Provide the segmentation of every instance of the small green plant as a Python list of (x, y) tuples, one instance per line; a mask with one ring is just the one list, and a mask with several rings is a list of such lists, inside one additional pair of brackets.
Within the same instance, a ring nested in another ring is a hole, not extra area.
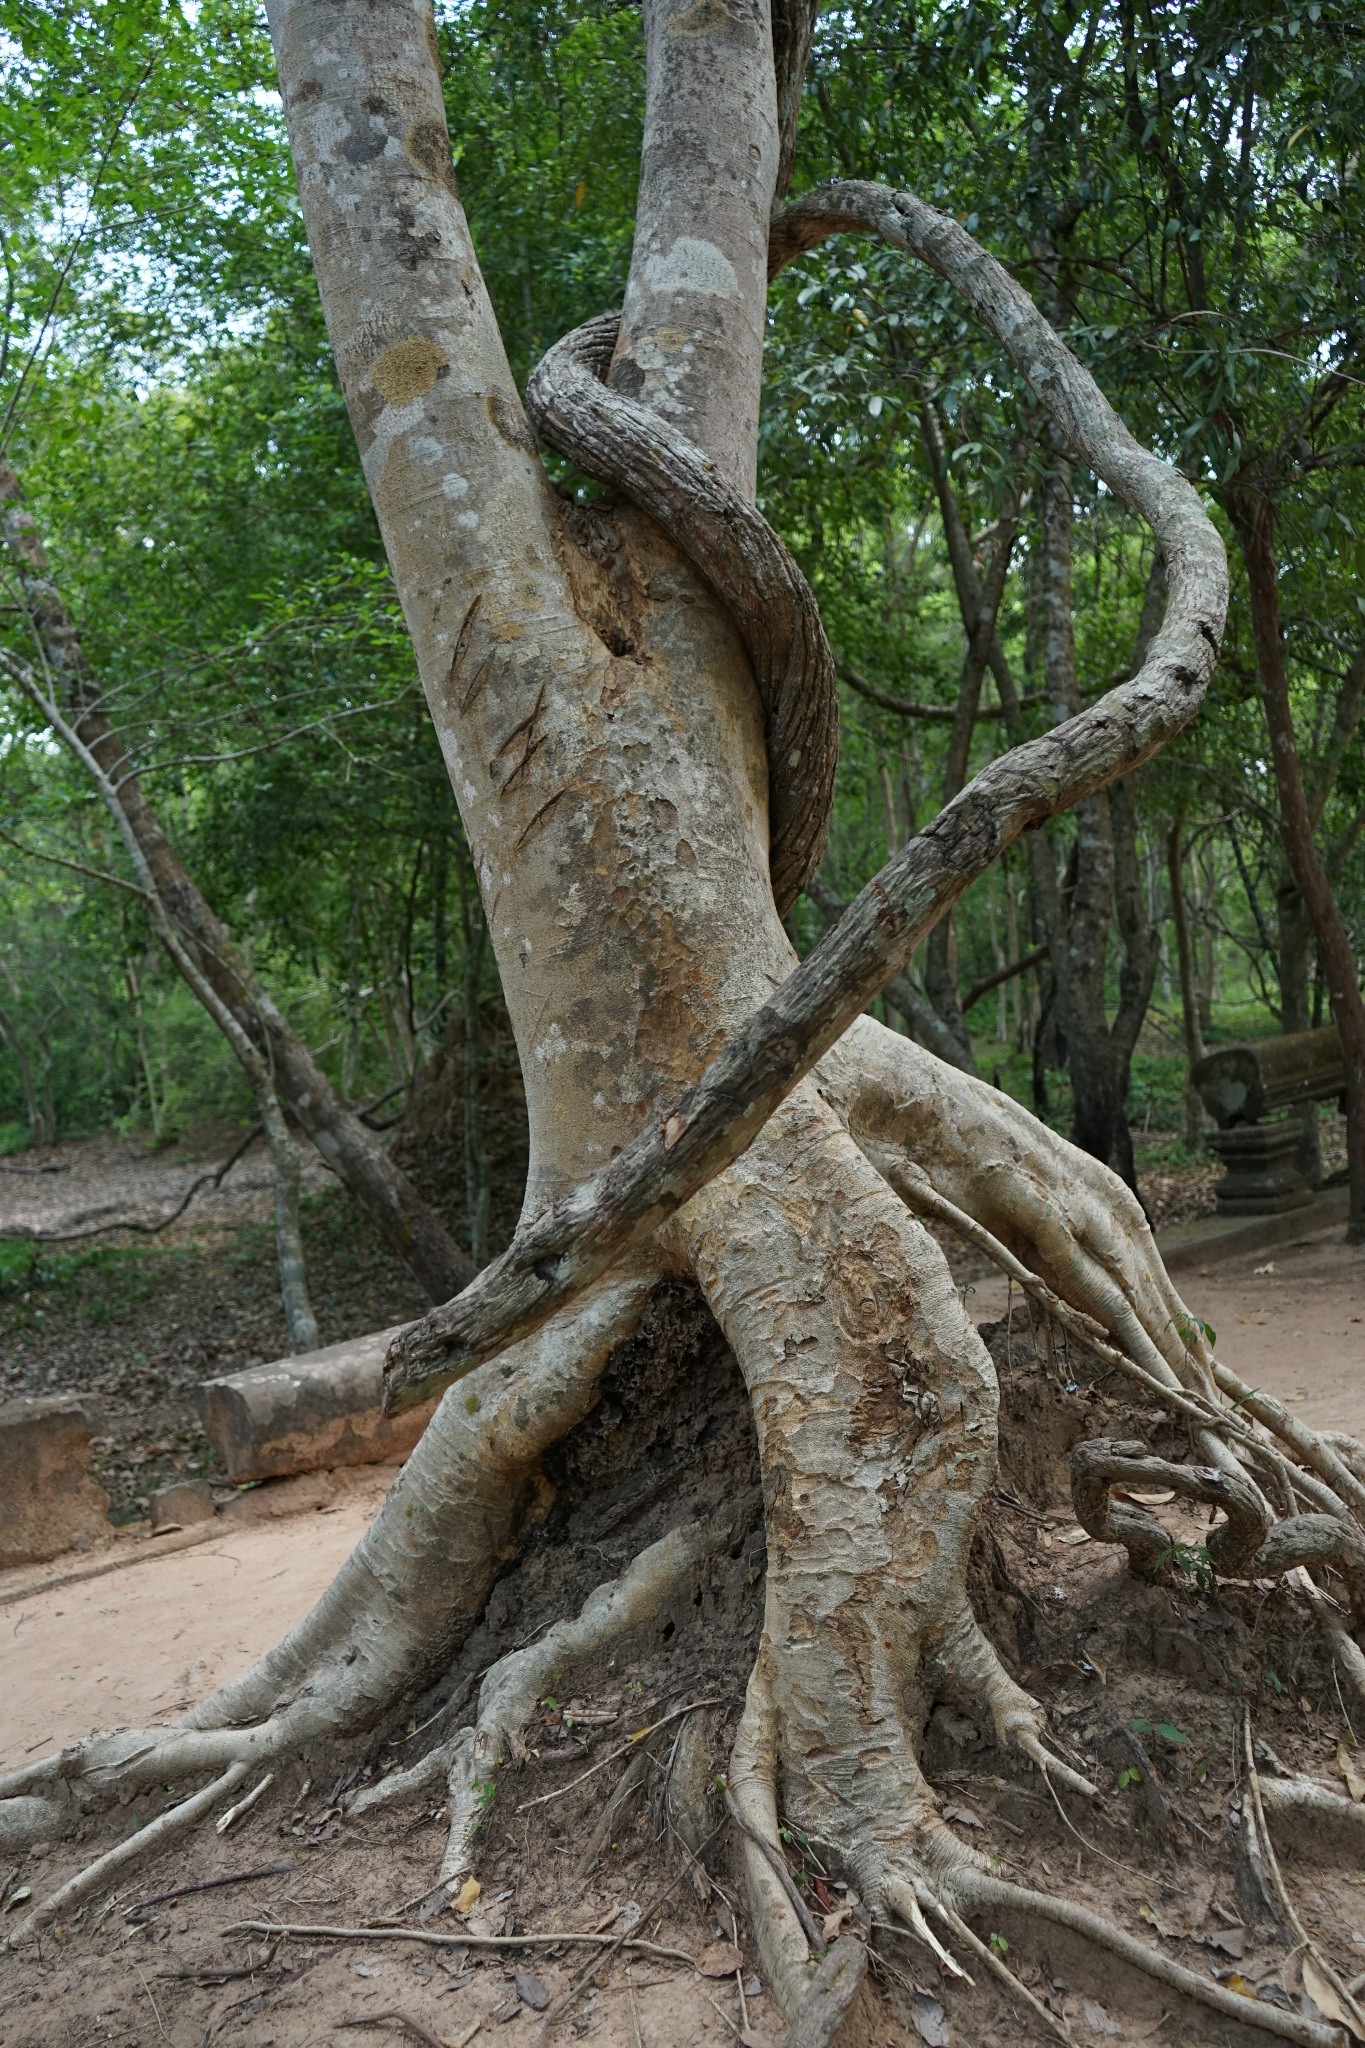
[(1175, 1542), (1159, 1554), (1155, 1561), (1157, 1570), (1167, 1564), (1198, 1591), (1211, 1594), (1216, 1588), (1216, 1572), (1207, 1548), (1201, 1544), (1186, 1544)]
[(1153, 1724), (1144, 1718), (1137, 1718), (1129, 1723), (1131, 1731), (1141, 1737), (1154, 1733), (1170, 1744), (1178, 1746), (1184, 1744), (1188, 1738), (1172, 1723), (1164, 1721)]
[(1187, 1350), (1196, 1352), (1201, 1336), (1211, 1349), (1217, 1345), (1217, 1333), (1215, 1328), (1203, 1318), (1189, 1313), (1171, 1319)]
[(477, 1811), (477, 1818), (474, 1824), (475, 1830), (480, 1829), (486, 1825), (498, 1797), (498, 1785), (491, 1779), (484, 1779), (474, 1788), (474, 1800)]
[(999, 1932), (992, 1932), (988, 1938), (988, 1948), (1003, 1959), (1009, 1952), (1010, 1945), (1007, 1938)]
[(1118, 1771), (1116, 1782), (1119, 1789), (1125, 1789), (1143, 1782), (1143, 1772), (1135, 1766), (1130, 1766)]
[(1272, 1667), (1266, 1667), (1264, 1673), (1265, 1678), (1273, 1688), (1277, 1695), (1283, 1695), (1285, 1691), (1285, 1686), (1276, 1672)]

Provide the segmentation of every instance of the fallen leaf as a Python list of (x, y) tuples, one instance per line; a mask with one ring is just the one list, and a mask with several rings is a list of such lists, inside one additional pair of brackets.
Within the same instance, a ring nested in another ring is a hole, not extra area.
[(525, 2005), (536, 2011), (544, 2011), (550, 2003), (550, 1995), (538, 1978), (530, 1971), (517, 1971), (514, 1977), (515, 1988), (520, 1998)]
[(1245, 1952), (1245, 1928), (1232, 1928), (1230, 1929), (1216, 1929), (1204, 1937), (1204, 1944), (1234, 1959), (1241, 1959)]
[(827, 1944), (838, 1939), (846, 1922), (853, 1917), (851, 1909), (846, 1905), (842, 1905), (833, 1912), (822, 1917), (822, 1935)]
[(731, 1943), (715, 1942), (703, 1950), (697, 1959), (697, 1968), (703, 1976), (721, 1978), (731, 1976), (742, 1967), (742, 1957), (738, 1948)]
[(1092, 2034), (1114, 2038), (1122, 2038), (1123, 2029), (1100, 2003), (1089, 1998), (1083, 1998), (1081, 2005), (1081, 2015), (1083, 2022)]
[(1304, 1989), (1326, 2019), (1342, 2027), (1356, 2040), (1365, 2040), (1365, 2031), (1351, 2006), (1337, 1991), (1311, 1953), (1304, 1953), (1301, 1966)]
[(1227, 1988), (1238, 1994), (1248, 1998), (1255, 1998), (1255, 1992), (1245, 1976), (1235, 1971), (1230, 1973), (1226, 1979)]
[(478, 1880), (470, 1876), (465, 1881), (452, 1903), (455, 1912), (466, 1915), (481, 1898), (483, 1888)]
[(1143, 1902), (1138, 1909), (1139, 1915), (1161, 1935), (1168, 1939), (1183, 1938), (1184, 1930), (1176, 1923), (1163, 1919), (1149, 1903)]
[(354, 1965), (355, 1973), (365, 1978), (378, 1978), (382, 1973), (378, 1965), (371, 1960), (364, 1960)]
[(1365, 1800), (1365, 1779), (1356, 1758), (1345, 1743), (1339, 1743), (1336, 1753), (1336, 1763), (1339, 1772), (1346, 1784), (1351, 1800), (1357, 1804)]
[(944, 1817), (974, 1829), (984, 1828), (984, 1822), (972, 1809), (960, 1803), (954, 1803), (943, 1806)]
[(1274, 1260), (1253, 1268), (1254, 1275), (1259, 1276), (1275, 1275), (1277, 1269)]
[(1134, 1489), (1126, 1489), (1126, 1497), (1132, 1502), (1146, 1506), (1155, 1506), (1169, 1504), (1176, 1497), (1173, 1489), (1138, 1490)]
[(33, 1890), (28, 1886), (23, 1886), (12, 1893), (5, 1902), (4, 1911), (8, 1912), (31, 1898)]
[(1077, 1546), (1091, 1541), (1088, 1531), (1078, 1526), (1062, 1533), (1058, 1538), (1061, 1543), (1068, 1546)]
[(912, 2017), (917, 2032), (925, 2048), (949, 2048), (952, 2038), (951, 2029), (944, 2009), (930, 1994), (918, 1990), (913, 1994)]

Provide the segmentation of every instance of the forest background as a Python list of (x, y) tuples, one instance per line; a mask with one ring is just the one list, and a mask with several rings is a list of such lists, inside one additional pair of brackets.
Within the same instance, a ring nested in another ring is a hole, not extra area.
[[(1019, 1097), (1140, 1185), (1155, 1220), (1207, 1205), (1214, 1173), (1184, 1076), (1206, 1045), (1329, 1021), (1324, 975), (1265, 711), (1274, 705), (1251, 598), (1273, 601), (1316, 862), (1358, 971), (1365, 940), (1365, 378), (1359, 137), (1365, 130), (1365, 26), (1350, 5), (886, 4), (827, 15), (807, 75), (797, 179), (892, 178), (965, 221), (1041, 302), (1137, 434), (1201, 484), (1229, 543), (1234, 597), (1221, 660), (1202, 717), (1152, 765), (1009, 852), (877, 1006), (884, 1018)], [(78, 6), (4, 0), (0, 145), (0, 451), (17, 476), (107, 712), (177, 854), (345, 1101), (407, 1142), (453, 1101), (439, 1161), (415, 1148), (415, 1176), (478, 1263), (510, 1235), (521, 1194), (516, 1065), (461, 826), (424, 706), (336, 380), (299, 215), (264, 22), (239, 0)], [(771, 294), (760, 500), (810, 578), (841, 668), (843, 740), (830, 852), (790, 925), (804, 952), (873, 871), (984, 761), (1129, 674), (1160, 575), (1144, 531), (1090, 475), (1059, 461), (1030, 402), (935, 278), (838, 241), (784, 273)], [(10, 559), (0, 575), (0, 990), (0, 1154), (101, 1131), (224, 1151), (253, 1118), (251, 1090), (217, 1026), (169, 961), (100, 791), (20, 681), (37, 659), (29, 599)], [(437, 8), (461, 193), (519, 379), (558, 335), (618, 300), (629, 257), (644, 80), (635, 9), (511, 3)], [(1344, 1156), (1340, 1119), (1304, 1112), (1314, 1178)], [(0, 1285), (29, 1287), (36, 1248), (0, 1245)], [(593, 489), (547, 457), (564, 490)]]

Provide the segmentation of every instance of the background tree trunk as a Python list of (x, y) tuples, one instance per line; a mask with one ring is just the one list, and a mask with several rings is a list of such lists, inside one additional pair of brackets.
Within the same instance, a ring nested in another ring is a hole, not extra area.
[(1304, 902), (1322, 960), (1332, 1012), (1341, 1034), (1346, 1076), (1348, 1203), (1348, 1238), (1365, 1243), (1365, 1009), (1349, 934), (1314, 842), (1312, 819), (1297, 750), (1280, 620), (1275, 543), (1275, 508), (1268, 487), (1245, 476), (1229, 494), (1229, 507), (1246, 568), (1259, 683), (1270, 736), (1280, 815), (1280, 833), (1288, 866)]

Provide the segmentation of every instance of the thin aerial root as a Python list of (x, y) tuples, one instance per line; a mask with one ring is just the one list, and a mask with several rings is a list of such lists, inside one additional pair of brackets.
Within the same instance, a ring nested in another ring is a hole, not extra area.
[(1080, 1795), (1090, 1799), (1097, 1797), (1097, 1787), (1088, 1779), (1074, 1770), (1050, 1751), (1037, 1736), (1027, 1733), (1016, 1737), (1018, 1746), (1038, 1767), (1049, 1784), (1058, 1781)]
[(727, 1787), (725, 1798), (728, 1812), (745, 1836), (757, 1847), (777, 1877), (798, 1920), (811, 1950), (816, 1956), (823, 1955), (827, 1945), (800, 1893), (776, 1842), (765, 1836), (744, 1816)]
[[(982, 1251), (1047, 1314), (1103, 1362), (1219, 1440), (1229, 1440), (1312, 1500), (1317, 1509), (1347, 1520), (1351, 1509), (1365, 1517), (1365, 1485), (1335, 1443), (1309, 1428), (1270, 1397), (1251, 1388), (1217, 1360), (1208, 1361), (1213, 1381), (1234, 1403), (1233, 1411), (1223, 1410), (1196, 1389), (1182, 1388), (1168, 1364), (1148, 1338), (1142, 1347), (1152, 1354), (1146, 1367), (1108, 1339), (1090, 1317), (1075, 1310), (980, 1223), (932, 1187), (924, 1173), (893, 1156), (880, 1161), (883, 1174), (912, 1211), (938, 1219)], [(1257, 1435), (1236, 1411), (1241, 1409), (1291, 1448), (1307, 1470), (1290, 1461), (1276, 1445)], [(1365, 1448), (1355, 1445), (1354, 1454), (1365, 1468)]]
[[(1317, 1474), (1343, 1502), (1348, 1502), (1360, 1515), (1365, 1516), (1365, 1484), (1335, 1446), (1335, 1442), (1309, 1427), (1263, 1390), (1251, 1387), (1229, 1368), (1214, 1359), (1212, 1369), (1215, 1385), (1237, 1405), (1288, 1445), (1309, 1469)], [(1355, 1446), (1355, 1456), (1365, 1456), (1359, 1445)]]
[(23, 1941), (100, 1890), (111, 1877), (139, 1865), (193, 1825), (248, 1776), (251, 1764), (240, 1760), (232, 1764), (218, 1779), (165, 1813), (84, 1868), (33, 1909), (15, 1933), (15, 1941)]
[(484, 1677), (475, 1725), (460, 1731), (447, 1746), (450, 1759), (447, 1779), (452, 1811), (449, 1835), (439, 1882), (449, 1884), (469, 1870), (473, 1840), (495, 1793), (495, 1774), (507, 1755), (520, 1749), (522, 1731), (562, 1667), (603, 1650), (627, 1631), (654, 1617), (701, 1559), (726, 1546), (759, 1507), (754, 1494), (695, 1524), (677, 1527), (641, 1553), (621, 1577), (595, 1588), (577, 1617), (558, 1622), (539, 1641), (500, 1660)]
[(1050, 2011), (1022, 1982), (1008, 1966), (947, 1903), (925, 1893), (924, 1905), (942, 1918), (956, 1939), (975, 1954), (982, 1966), (1035, 2013), (1045, 2026), (1070, 2048), (1074, 2048), (1073, 2038), (1065, 2023)]
[(1209, 1979), (1203, 1978), (1132, 1936), (1091, 1909), (1070, 1899), (1052, 1896), (975, 1871), (958, 1885), (959, 1905), (1027, 1914), (1077, 1932), (1153, 1979), (1241, 2025), (1256, 2028), (1308, 2048), (1342, 2048), (1341, 2029), (1243, 1997)]

